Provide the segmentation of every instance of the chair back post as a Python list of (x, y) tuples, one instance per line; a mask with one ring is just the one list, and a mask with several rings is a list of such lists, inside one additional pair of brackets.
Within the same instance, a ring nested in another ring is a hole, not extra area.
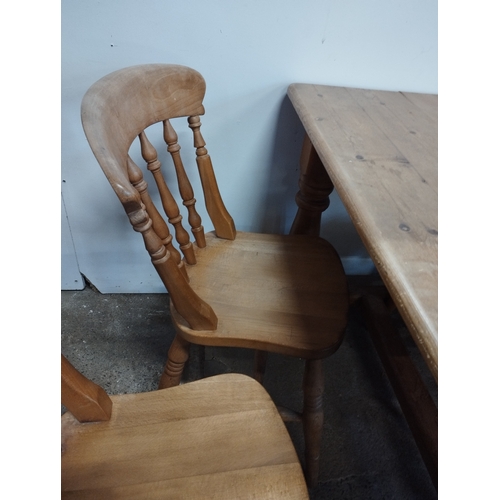
[(190, 116), (188, 119), (189, 127), (193, 130), (194, 142), (197, 158), (196, 158), (204, 195), (207, 211), (214, 225), (216, 235), (220, 238), (234, 240), (236, 236), (236, 231), (233, 219), (228, 212), (222, 200), (218, 187), (211, 159), (206, 148), (206, 144), (200, 132), (201, 122), (199, 116)]
[(173, 304), (178, 313), (183, 317), (193, 330), (215, 330), (217, 326), (217, 317), (212, 308), (195, 293), (190, 286), (187, 279), (170, 254), (153, 228), (153, 224), (143, 204), (139, 210), (128, 214), (129, 218), (134, 230), (142, 234), (146, 248), (150, 255), (153, 264), (169, 294)]

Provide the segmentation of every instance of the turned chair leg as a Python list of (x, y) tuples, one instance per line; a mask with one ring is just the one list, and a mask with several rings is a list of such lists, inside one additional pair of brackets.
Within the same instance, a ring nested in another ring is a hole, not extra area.
[(324, 380), (322, 360), (306, 360), (303, 384), (304, 397), (303, 416), (303, 425), (305, 441), (305, 476), (309, 488), (313, 488), (317, 485), (319, 473), (319, 462), (321, 438), (324, 418), (323, 403)]
[(255, 350), (254, 361), (254, 379), (258, 381), (262, 385), (266, 366), (267, 358), (267, 351)]
[(159, 385), (159, 389), (167, 388), (179, 385), (185, 364), (189, 356), (189, 350), (190, 344), (177, 333), (171, 345), (168, 353), (168, 357)]

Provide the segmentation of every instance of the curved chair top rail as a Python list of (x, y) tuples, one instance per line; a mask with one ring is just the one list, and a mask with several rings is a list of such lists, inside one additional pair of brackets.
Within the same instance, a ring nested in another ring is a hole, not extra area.
[(205, 81), (200, 73), (188, 67), (169, 64), (148, 64), (125, 68), (114, 72), (100, 79), (89, 88), (82, 101), (81, 112), (82, 123), (86, 136), (95, 156), (128, 214), (139, 210), (141, 205), (140, 195), (130, 182), (127, 172), (128, 151), (135, 138), (147, 127), (160, 121), (180, 117), (195, 116), (204, 114), (203, 100), (206, 87)]

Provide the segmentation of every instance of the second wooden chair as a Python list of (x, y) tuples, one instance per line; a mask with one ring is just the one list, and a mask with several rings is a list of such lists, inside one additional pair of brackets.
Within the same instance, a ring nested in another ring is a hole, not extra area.
[(62, 402), (70, 410), (62, 416), (61, 490), (63, 499), (206, 499), (261, 499), (304, 500), (308, 498), (307, 488), (297, 455), (286, 429), (268, 394), (255, 380), (240, 374), (224, 374), (169, 389), (136, 394), (107, 395), (103, 389), (81, 374), (62, 355)]

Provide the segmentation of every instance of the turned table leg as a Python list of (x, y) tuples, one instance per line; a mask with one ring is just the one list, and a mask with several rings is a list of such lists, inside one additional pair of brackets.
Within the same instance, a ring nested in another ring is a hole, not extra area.
[[(299, 191), (296, 196), (298, 210), (289, 234), (304, 234), (318, 237), (320, 233), (321, 215), (329, 206), (329, 196), (334, 188), (333, 184), (309, 138), (306, 133), (303, 144), (300, 161), (301, 173), (299, 183)], [(324, 417), (323, 408), (324, 374), (323, 376), (322, 360), (306, 360), (303, 385), (304, 395), (304, 402), (302, 418), (305, 441), (305, 473), (307, 484), (311, 488), (316, 486), (319, 474), (319, 462), (321, 438)]]
[(321, 219), (322, 212), (328, 208), (330, 202), (329, 197), (334, 187), (317, 153), (308, 136), (306, 134), (304, 141), (301, 154), (300, 163), (301, 173), (299, 183), (299, 191), (295, 197), (298, 209), (289, 234), (303, 234), (319, 236)]

